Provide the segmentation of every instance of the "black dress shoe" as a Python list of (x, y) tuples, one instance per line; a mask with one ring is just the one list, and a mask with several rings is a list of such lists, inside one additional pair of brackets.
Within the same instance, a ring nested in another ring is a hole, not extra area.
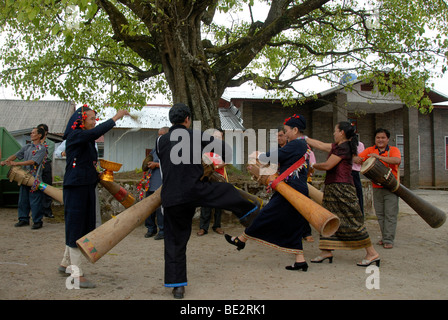
[(304, 270), (302, 271), (306, 272), (308, 268), (308, 265), (306, 261), (304, 262), (295, 262), (294, 265), (290, 266), (286, 266), (285, 269), (288, 270)]
[(150, 232), (148, 231), (144, 236), (145, 238), (149, 238), (154, 236), (155, 235), (157, 234), (154, 232)]
[(238, 237), (235, 237), (235, 239), (232, 239), (232, 236), (225, 234), (225, 239), (231, 244), (236, 246), (238, 251), (239, 251), (245, 248), (245, 242), (241, 241)]
[(160, 240), (164, 239), (164, 235), (162, 233), (162, 236), (159, 232), (154, 238), (154, 240)]
[(32, 229), (38, 229), (42, 228), (43, 224), (43, 222), (36, 222), (38, 223), (34, 223), (31, 228)]
[(28, 223), (30, 222), (21, 220), (14, 225), (16, 227), (28, 226), (30, 224)]
[(185, 289), (182, 285), (181, 287), (176, 287), (172, 290), (173, 296), (174, 298), (179, 299), (183, 299), (184, 297)]

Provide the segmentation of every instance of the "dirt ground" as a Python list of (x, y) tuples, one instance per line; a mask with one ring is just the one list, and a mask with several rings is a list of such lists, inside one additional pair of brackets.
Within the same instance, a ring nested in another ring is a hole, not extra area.
[[(448, 298), (448, 223), (437, 229), (432, 229), (400, 199), (400, 214), (395, 247), (388, 250), (374, 244), (381, 257), (381, 265), (379, 271), (379, 288), (368, 289), (366, 285), (374, 275), (355, 265), (364, 255), (363, 250), (335, 252), (333, 263), (311, 264), (307, 272), (287, 271), (284, 267), (293, 262), (293, 256), (249, 241), (242, 252), (225, 242), (224, 236), (212, 232), (200, 238), (196, 234), (199, 222), (196, 218), (193, 222), (193, 230), (187, 251), (188, 269), (188, 283), (184, 300), (319, 300), (340, 299), (378, 300), (399, 299), (444, 300)], [(66, 289), (66, 278), (59, 275), (57, 269), (64, 250), (64, 223), (59, 219), (45, 218), (43, 229), (33, 230), (29, 227), (15, 228), (14, 224), (17, 220), (17, 208), (0, 208), (0, 300), (173, 300), (171, 290), (163, 286), (164, 270), (163, 241), (143, 237), (146, 231), (143, 225), (138, 227), (107, 254), (93, 265), (85, 260), (84, 269), (87, 277), (97, 285), (96, 289)], [(417, 190), (417, 194), (447, 212), (448, 204), (448, 191)], [(226, 215), (223, 219), (223, 227), (227, 233), (237, 236), (244, 228)], [(318, 241), (303, 244), (307, 261), (319, 254)], [(372, 240), (376, 243), (380, 237), (376, 219), (370, 219), (365, 221)], [(313, 231), (314, 238), (318, 240), (318, 235)]]

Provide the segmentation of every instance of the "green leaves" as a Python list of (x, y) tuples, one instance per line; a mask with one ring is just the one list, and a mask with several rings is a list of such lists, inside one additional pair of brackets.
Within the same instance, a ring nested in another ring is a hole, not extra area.
[[(29, 2), (20, 0), (8, 2), (5, 8), (0, 7), (0, 16), (7, 21), (2, 35), (6, 43), (0, 47), (1, 63), (0, 83), (5, 86), (12, 86), (23, 99), (35, 99), (48, 94), (79, 103), (85, 103), (100, 108), (107, 104), (133, 104), (144, 105), (154, 94), (168, 91), (162, 77), (139, 81), (137, 74), (144, 71), (149, 65), (134, 52), (124, 45), (115, 41), (108, 17), (100, 10), (94, 1), (57, 1), (45, 0)], [(136, 30), (130, 29), (129, 34), (137, 34)], [(41, 21), (36, 25), (35, 20)]]
[[(314, 77), (336, 83), (347, 71), (378, 82), (380, 91), (392, 90), (409, 105), (427, 110), (428, 102), (424, 92), (430, 78), (447, 71), (448, 47), (448, 10), (445, 0), (417, 0), (413, 1), (391, 0), (374, 1), (332, 0), (310, 12), (305, 11), (320, 0), (295, 0), (283, 5), (277, 0), (222, 0), (217, 3), (217, 12), (211, 25), (202, 25), (198, 22), (203, 12), (194, 11), (210, 9), (196, 1), (142, 0), (123, 1), (63, 0), (5, 0), (0, 7), (0, 29), (5, 40), (0, 50), (0, 84), (12, 86), (25, 97), (36, 97), (48, 93), (81, 103), (101, 105), (107, 103), (146, 103), (154, 93), (168, 93), (168, 86), (162, 73), (173, 66), (168, 49), (175, 39), (168, 37), (172, 29), (189, 27), (187, 34), (207, 38), (207, 42), (186, 43), (174, 56), (204, 63), (204, 70), (212, 70), (214, 82), (210, 82), (210, 92), (221, 92), (232, 80), (239, 84), (249, 81), (264, 88), (276, 90), (289, 99), (305, 94), (299, 82)], [(112, 21), (120, 21), (114, 29)], [(230, 74), (239, 76), (227, 80)], [(207, 44), (205, 49), (196, 43)], [(198, 17), (190, 23), (189, 17)], [(174, 76), (184, 76), (173, 71)], [(171, 85), (176, 81), (170, 76)], [(263, 20), (270, 16), (269, 23)]]

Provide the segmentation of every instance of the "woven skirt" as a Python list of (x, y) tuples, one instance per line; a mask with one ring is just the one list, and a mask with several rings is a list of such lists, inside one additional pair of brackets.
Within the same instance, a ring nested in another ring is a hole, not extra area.
[(286, 253), (299, 254), (303, 254), (302, 238), (306, 235), (310, 233), (310, 227), (308, 222), (279, 192), (275, 192), (266, 206), (262, 208), (260, 212), (251, 225), (246, 229), (242, 236), (247, 239), (254, 240), (259, 243)]
[(352, 184), (338, 183), (334, 183), (325, 186), (322, 206), (340, 218), (340, 225), (335, 234), (330, 237), (320, 237), (319, 249), (324, 250), (352, 250), (365, 248), (371, 246), (371, 241), (364, 223), (364, 217), (360, 208), (355, 188)]

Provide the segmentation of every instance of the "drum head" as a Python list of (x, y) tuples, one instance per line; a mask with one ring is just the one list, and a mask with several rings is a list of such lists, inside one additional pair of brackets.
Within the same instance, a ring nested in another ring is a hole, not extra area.
[(376, 158), (372, 157), (370, 157), (362, 164), (361, 169), (361, 173), (364, 174), (364, 173), (369, 171), (374, 165), (376, 160)]

